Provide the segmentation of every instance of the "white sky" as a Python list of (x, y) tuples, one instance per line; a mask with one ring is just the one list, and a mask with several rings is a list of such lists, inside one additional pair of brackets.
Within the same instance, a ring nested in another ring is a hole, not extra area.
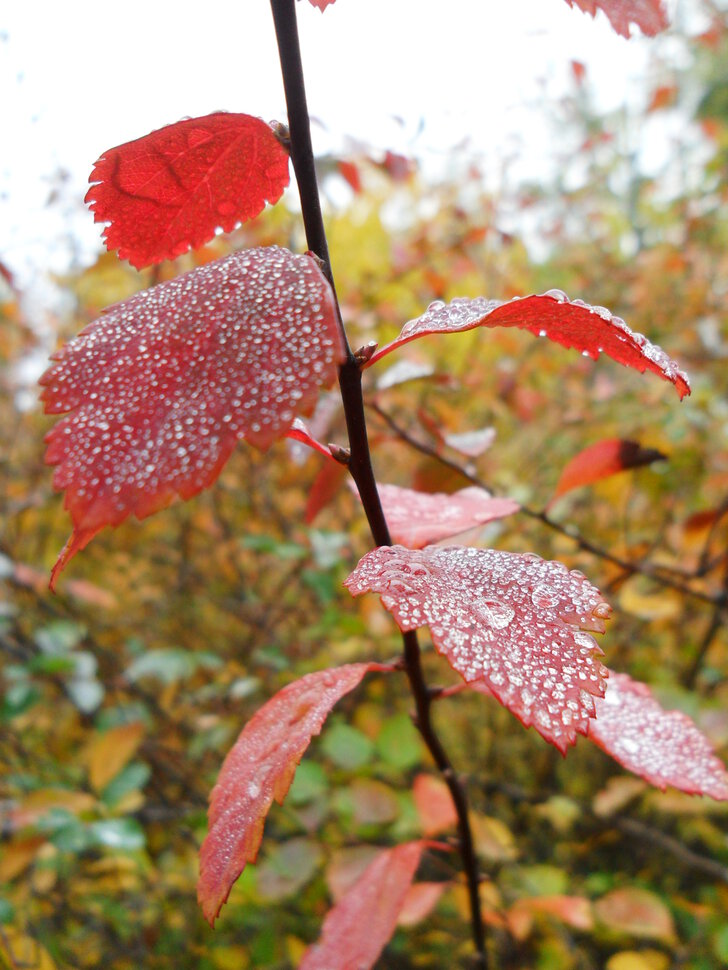
[[(55, 0), (0, 3), (0, 94), (3, 103), (0, 160), (0, 258), (25, 282), (46, 269), (62, 271), (69, 261), (68, 235), (78, 240), (70, 256), (87, 263), (100, 246), (100, 231), (81, 204), (92, 163), (106, 149), (176, 120), (221, 109), (286, 120), (271, 14), (266, 0), (122, 0), (115, 4), (77, 0), (63, 5)], [(678, 55), (669, 36), (626, 41), (614, 34), (601, 13), (596, 21), (560, 0), (339, 0), (322, 14), (305, 2), (297, 3), (310, 112), (326, 126), (313, 131), (319, 151), (340, 147), (348, 135), (376, 147), (437, 159), (468, 136), (473, 150), (493, 159), (518, 151), (526, 174), (536, 174), (543, 163), (548, 128), (542, 125), (543, 105), (568, 89), (571, 59), (585, 61), (601, 107), (615, 108), (637, 90), (646, 96), (644, 73), (655, 51)], [(60, 169), (69, 173), (53, 206), (47, 203)]]

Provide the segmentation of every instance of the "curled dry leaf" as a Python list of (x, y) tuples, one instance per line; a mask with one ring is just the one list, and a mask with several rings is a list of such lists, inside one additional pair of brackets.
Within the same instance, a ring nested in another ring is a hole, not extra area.
[(602, 10), (606, 15), (615, 31), (626, 38), (630, 38), (630, 25), (634, 22), (645, 35), (653, 36), (670, 26), (668, 20), (662, 0), (565, 0), (571, 6), (576, 6), (583, 11), (595, 16), (598, 10)]
[(430, 547), (417, 551), (396, 546), (378, 548), (365, 556), (345, 583), (354, 596), (368, 591), (377, 592), (404, 632), (428, 624), (434, 645), (467, 682), (482, 680), (495, 697), (527, 726), (531, 726), (563, 752), (576, 741), (576, 732), (586, 734), (595, 710), (594, 697), (604, 696), (606, 670), (596, 657), (602, 652), (588, 630), (602, 632), (609, 609), (598, 590), (580, 574), (557, 562), (547, 562), (534, 555), (458, 547)]
[(108, 249), (116, 249), (137, 268), (175, 257), (210, 240), (218, 228), (227, 231), (259, 214), (267, 202), (276, 203), (289, 181), (288, 153), (271, 126), (260, 119), (245, 114), (218, 112), (204, 117), (186, 119), (106, 151), (96, 163), (89, 180), (92, 184), (85, 199), (93, 211), (95, 221), (110, 223), (103, 233)]
[(140, 519), (168, 505), (177, 494), (187, 500), (215, 481), (239, 439), (264, 449), (290, 430), (296, 413), (310, 413), (320, 388), (334, 382), (343, 353), (331, 289), (312, 258), (273, 247), (235, 253), (143, 292), (115, 306), (54, 355), (55, 362), (41, 378), (46, 413), (69, 413), (47, 435), (46, 463), (56, 466), (53, 486), (66, 492), (65, 505), (73, 520), (73, 532), (53, 570), (51, 584), (68, 561), (106, 525), (116, 526), (133, 513)]
[(206, 919), (213, 924), (232, 887), (247, 863), (255, 861), (262, 837), (265, 818), (274, 799), (281, 804), (290, 787), (296, 768), (315, 734), (319, 734), (325, 720), (333, 707), (343, 696), (356, 688), (368, 671), (389, 669), (381, 665), (361, 663), (348, 665), (309, 674), (283, 688), (258, 711), (245, 727), (227, 756), (211, 795), (208, 815), (209, 831), (201, 847), (198, 898)]
[(299, 970), (366, 970), (372, 967), (394, 931), (420, 860), (424, 842), (416, 841), (383, 851), (372, 861), (361, 876), (326, 916), (319, 942), (307, 950), (300, 965)]
[(620, 439), (607, 439), (595, 443), (584, 449), (571, 459), (563, 469), (556, 487), (552, 501), (575, 488), (592, 483), (626, 470), (646, 465), (656, 461), (666, 460), (667, 456), (655, 449), (643, 448), (637, 442)]
[[(521, 508), (514, 500), (503, 498), (494, 498), (486, 490), (476, 487), (468, 487), (452, 494), (440, 493), (426, 493), (389, 484), (377, 485), (381, 501), (392, 539), (412, 549), (416, 549), (515, 513)], [(350, 486), (356, 491), (354, 483)]]
[(408, 322), (394, 341), (377, 351), (368, 362), (369, 366), (410, 341), (430, 334), (463, 332), (480, 326), (487, 327), (504, 326), (525, 329), (536, 335), (546, 337), (568, 348), (574, 348), (596, 360), (602, 352), (624, 365), (642, 372), (649, 370), (674, 384), (681, 398), (691, 392), (687, 375), (658, 347), (652, 344), (642, 335), (631, 330), (620, 317), (614, 316), (604, 307), (590, 306), (579, 300), (570, 301), (561, 290), (551, 290), (541, 295), (533, 295), (504, 302), (483, 298), (457, 298), (447, 304), (441, 301), (432, 302), (423, 315)]
[(633, 680), (627, 674), (610, 672), (606, 695), (597, 702), (596, 720), (589, 723), (589, 738), (626, 768), (663, 790), (669, 785), (690, 794), (707, 795), (717, 800), (728, 800), (728, 774), (722, 762), (714, 755), (711, 744), (688, 716), (678, 711), (666, 711), (659, 704), (647, 685)]

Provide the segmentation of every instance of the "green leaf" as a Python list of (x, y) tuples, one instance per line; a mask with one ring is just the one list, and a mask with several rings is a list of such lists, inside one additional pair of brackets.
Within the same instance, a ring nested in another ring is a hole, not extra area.
[(355, 728), (341, 722), (337, 722), (326, 730), (322, 743), (323, 751), (330, 760), (340, 767), (355, 770), (365, 764), (371, 759), (374, 749), (374, 745), (367, 736)]
[(421, 762), (423, 755), (423, 749), (420, 737), (410, 718), (407, 714), (401, 713), (389, 718), (383, 724), (376, 741), (376, 748), (383, 761), (395, 768), (402, 770), (408, 770)]
[(304, 760), (298, 767), (291, 787), (287, 796), (287, 801), (294, 805), (303, 805), (325, 794), (328, 789), (328, 780), (322, 765), (310, 760)]
[(83, 639), (86, 635), (86, 629), (83, 625), (67, 620), (59, 620), (35, 630), (34, 639), (37, 645), (44, 653), (57, 655), (67, 653), (74, 649)]
[(102, 794), (102, 800), (108, 805), (112, 807), (131, 792), (142, 789), (148, 781), (151, 775), (151, 770), (146, 763), (137, 761), (127, 764), (105, 787)]
[(130, 851), (141, 849), (145, 844), (145, 833), (137, 821), (131, 818), (121, 818), (115, 819), (101, 820), (93, 823), (88, 827), (95, 842), (100, 845), (109, 848)]
[(131, 681), (135, 681), (145, 677), (155, 678), (167, 684), (183, 679), (192, 675), (200, 668), (211, 669), (218, 669), (223, 662), (215, 655), (207, 652), (200, 653), (179, 648), (160, 649), (151, 650), (132, 661), (127, 669), (126, 676)]

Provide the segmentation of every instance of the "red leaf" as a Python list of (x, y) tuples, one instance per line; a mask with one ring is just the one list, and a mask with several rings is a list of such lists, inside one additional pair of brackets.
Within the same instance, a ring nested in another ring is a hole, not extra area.
[(512, 326), (527, 330), (536, 335), (544, 336), (567, 347), (573, 347), (596, 360), (602, 351), (618, 362), (642, 372), (650, 370), (674, 384), (681, 398), (690, 393), (688, 378), (664, 352), (640, 334), (634, 332), (619, 318), (603, 307), (592, 307), (579, 300), (571, 301), (559, 290), (553, 290), (541, 295), (534, 295), (503, 302), (483, 298), (456, 298), (448, 304), (438, 301), (432, 302), (423, 315), (408, 322), (394, 341), (376, 352), (365, 366), (369, 366), (410, 341), (430, 334), (462, 332), (477, 327)]
[(360, 194), (362, 190), (362, 184), (358, 166), (353, 162), (345, 160), (339, 160), (337, 164), (339, 173), (347, 182), (355, 194)]
[(92, 185), (85, 198), (94, 212), (94, 221), (111, 223), (103, 232), (107, 248), (118, 249), (120, 258), (127, 258), (136, 268), (175, 257), (210, 240), (218, 227), (229, 233), (236, 225), (259, 214), (267, 202), (276, 203), (289, 181), (288, 153), (270, 125), (249, 115), (218, 112), (204, 117), (188, 119), (163, 127), (143, 137), (111, 149), (97, 161), (89, 179)]
[(311, 524), (316, 518), (321, 510), (330, 503), (342, 485), (348, 473), (347, 466), (338, 462), (327, 462), (319, 471), (310, 488), (307, 501), (304, 519), (307, 524)]
[(322, 13), (326, 8), (326, 7), (334, 3), (336, 0), (309, 0), (312, 6), (319, 9)]
[(315, 402), (319, 386), (333, 383), (343, 354), (331, 289), (312, 258), (275, 247), (236, 253), (141, 293), (111, 309), (53, 356), (56, 362), (41, 378), (46, 413), (71, 412), (47, 434), (46, 463), (56, 465), (54, 487), (66, 490), (65, 506), (73, 519), (73, 533), (54, 568), (51, 584), (66, 563), (106, 525), (116, 526), (133, 513), (140, 519), (168, 505), (177, 494), (186, 500), (214, 483), (237, 441), (244, 438), (263, 450), (290, 430), (295, 412), (309, 413)]
[(289, 431), (287, 432), (286, 437), (304, 444), (323, 455), (333, 459), (329, 447), (314, 438), (305, 422), (299, 418), (295, 418)]
[(714, 755), (710, 743), (688, 716), (678, 711), (666, 711), (659, 704), (647, 685), (633, 680), (627, 674), (610, 672), (606, 695), (597, 702), (597, 718), (589, 723), (589, 738), (626, 768), (663, 790), (669, 785), (691, 794), (707, 795), (718, 800), (728, 800), (728, 774), (722, 762)]
[(468, 487), (452, 494), (438, 493), (426, 493), (389, 484), (378, 485), (381, 501), (392, 539), (414, 550), (516, 512), (521, 508), (514, 500), (506, 498), (493, 498), (486, 490), (476, 487)]
[(655, 461), (666, 460), (667, 456), (656, 450), (642, 448), (637, 442), (619, 439), (607, 439), (589, 446), (572, 458), (563, 469), (551, 501), (575, 488), (601, 480), (625, 470), (649, 464)]
[(428, 624), (434, 645), (468, 683), (482, 679), (495, 697), (527, 726), (531, 725), (562, 752), (576, 740), (576, 732), (586, 734), (595, 710), (593, 696), (603, 696), (605, 669), (595, 657), (602, 651), (585, 629), (603, 632), (609, 609), (597, 589), (576, 571), (570, 572), (562, 563), (545, 561), (534, 555), (458, 547), (429, 547), (418, 552), (398, 546), (378, 548), (365, 556), (345, 583), (354, 596), (369, 591), (380, 593), (383, 605), (391, 612), (403, 632)]
[(630, 38), (630, 25), (633, 21), (645, 35), (652, 36), (667, 28), (669, 24), (662, 0), (565, 0), (571, 6), (576, 6), (583, 11), (595, 16), (598, 10), (602, 10), (606, 15), (615, 31), (626, 38)]
[(416, 841), (383, 851), (370, 864), (354, 885), (328, 913), (323, 925), (320, 941), (307, 950), (300, 965), (299, 970), (366, 970), (372, 967), (395, 930), (398, 917), (419, 864), (424, 842)]
[(324, 670), (307, 675), (283, 688), (252, 717), (227, 755), (212, 793), (208, 815), (209, 830), (200, 850), (200, 874), (198, 884), (198, 898), (206, 920), (213, 925), (234, 884), (247, 863), (255, 861), (261, 841), (265, 819), (274, 798), (280, 805), (288, 792), (297, 767), (313, 736), (319, 734), (326, 718), (336, 703), (345, 695), (355, 689), (368, 671), (389, 669), (381, 665), (361, 663)]

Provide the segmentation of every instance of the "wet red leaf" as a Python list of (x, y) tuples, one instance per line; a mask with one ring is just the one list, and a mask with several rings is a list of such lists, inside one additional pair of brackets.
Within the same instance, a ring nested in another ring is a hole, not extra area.
[(372, 861), (358, 880), (329, 912), (324, 922), (319, 942), (307, 950), (300, 965), (299, 970), (366, 970), (373, 966), (394, 931), (420, 860), (424, 842), (418, 841), (408, 843), (383, 851)]
[(642, 372), (649, 370), (674, 384), (681, 398), (690, 393), (689, 379), (662, 350), (628, 327), (621, 318), (613, 316), (607, 308), (590, 306), (579, 300), (571, 301), (559, 290), (553, 290), (541, 295), (534, 295), (503, 302), (483, 298), (457, 298), (447, 304), (439, 301), (432, 302), (423, 315), (406, 323), (398, 337), (373, 355), (366, 366), (371, 365), (405, 344), (429, 334), (462, 332), (478, 327), (510, 326), (525, 329), (536, 335), (544, 336), (568, 348), (574, 348), (596, 360), (602, 352), (624, 365)]
[(330, 711), (342, 697), (356, 688), (368, 671), (389, 669), (378, 664), (353, 664), (309, 674), (283, 688), (252, 717), (227, 755), (211, 795), (208, 816), (209, 830), (200, 850), (200, 874), (198, 884), (198, 898), (206, 920), (213, 925), (232, 887), (248, 863), (255, 861), (261, 843), (265, 818), (274, 799), (280, 804), (288, 792), (297, 767), (313, 736), (319, 734)]
[(238, 224), (259, 214), (267, 202), (276, 203), (289, 181), (288, 153), (270, 125), (250, 115), (219, 112), (204, 117), (186, 119), (106, 151), (96, 163), (89, 180), (92, 184), (85, 199), (93, 211), (95, 221), (111, 223), (103, 232), (108, 249), (116, 249), (137, 268), (175, 257), (210, 240), (218, 228), (228, 232)]
[(667, 28), (669, 24), (662, 0), (565, 0), (571, 7), (575, 6), (595, 17), (598, 10), (602, 10), (606, 15), (615, 31), (626, 38), (630, 37), (630, 23), (635, 23), (643, 33), (649, 36), (653, 36)]
[(416, 549), (515, 513), (521, 508), (516, 501), (506, 498), (494, 498), (486, 490), (476, 487), (468, 487), (452, 494), (440, 493), (427, 493), (388, 484), (378, 485), (381, 502), (393, 541), (412, 549)]
[(711, 744), (688, 716), (678, 711), (667, 711), (662, 708), (647, 685), (633, 680), (627, 674), (610, 672), (606, 695), (597, 702), (596, 720), (589, 723), (589, 738), (627, 769), (663, 790), (669, 785), (690, 794), (707, 795), (718, 800), (728, 800), (728, 774), (723, 764), (714, 754)]
[(606, 439), (589, 446), (572, 458), (563, 469), (551, 501), (576, 488), (609, 477), (622, 471), (646, 465), (656, 461), (665, 460), (667, 456), (654, 449), (642, 448), (637, 442), (619, 439)]
[(275, 247), (238, 252), (143, 292), (115, 306), (54, 355), (55, 362), (41, 378), (46, 413), (69, 413), (47, 435), (46, 463), (56, 466), (53, 486), (66, 492), (65, 505), (73, 520), (73, 533), (53, 570), (52, 584), (65, 564), (106, 525), (116, 526), (133, 513), (140, 519), (170, 504), (176, 495), (187, 499), (214, 483), (237, 441), (244, 439), (263, 450), (290, 430), (295, 414), (311, 412), (320, 387), (334, 382), (342, 351), (331, 289), (312, 258)]
[(576, 732), (586, 734), (595, 711), (594, 696), (603, 696), (606, 671), (597, 658), (601, 651), (593, 637), (583, 630), (602, 632), (609, 609), (597, 589), (580, 574), (557, 562), (547, 562), (534, 555), (458, 547), (429, 547), (419, 552), (398, 546), (378, 548), (365, 556), (345, 583), (354, 596), (368, 591), (377, 592), (404, 632), (428, 624), (434, 645), (467, 682), (483, 680), (494, 696), (527, 726), (531, 726), (563, 752), (576, 740)]

